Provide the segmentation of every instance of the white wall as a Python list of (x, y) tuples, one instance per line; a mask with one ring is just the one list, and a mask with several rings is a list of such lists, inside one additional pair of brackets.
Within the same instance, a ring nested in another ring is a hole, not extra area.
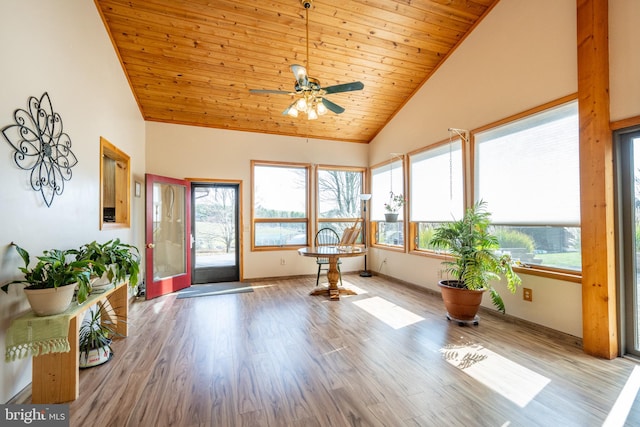
[[(54, 110), (61, 114), (65, 132), (69, 134), (78, 163), (72, 170), (73, 178), (65, 184), (64, 194), (55, 197), (52, 206), (47, 208), (39, 194), (30, 189), (28, 172), (18, 169), (13, 160), (11, 146), (0, 136), (0, 285), (20, 277), (17, 267), (22, 264), (14, 250), (8, 246), (13, 240), (35, 256), (48, 248), (73, 248), (94, 240), (105, 241), (115, 237), (142, 247), (144, 216), (143, 198), (132, 198), (132, 228), (108, 232), (99, 230), (99, 139), (102, 135), (130, 156), (133, 176), (144, 177), (144, 123), (94, 3), (86, 0), (22, 0), (0, 2), (0, 46), (1, 68), (0, 127), (12, 124), (14, 109), (27, 107), (27, 98), (49, 92)], [(0, 361), (0, 402), (6, 402), (31, 382), (31, 358), (13, 362)], [(8, 295), (0, 292), (0, 351), (5, 351), (5, 335), (12, 319), (29, 308), (19, 285), (13, 285)]]
[[(368, 145), (234, 131), (148, 122), (146, 126), (147, 148), (146, 156), (148, 173), (178, 178), (196, 178), (242, 180), (243, 186), (242, 214), (243, 228), (242, 232), (243, 246), (243, 279), (312, 274), (316, 266), (315, 259), (302, 257), (294, 250), (286, 250), (251, 252), (250, 228), (251, 220), (251, 160), (294, 162), (329, 165), (367, 166)], [(343, 260), (343, 272), (362, 269), (362, 259), (355, 258)], [(280, 258), (285, 258), (285, 265), (281, 265)]]
[(609, 0), (609, 27), (610, 71), (610, 114), (612, 122), (640, 115), (640, 52), (638, 48), (640, 41), (640, 34), (638, 30), (638, 22), (640, 22), (640, 3), (636, 0)]
[[(493, 10), (406, 106), (371, 144), (370, 162), (374, 164), (389, 158), (389, 152), (407, 152), (446, 139), (449, 126), (470, 130), (545, 103), (577, 91), (576, 14), (576, 1), (541, 0), (533, 2), (525, 0), (501, 0)], [(578, 336), (582, 335), (580, 284), (523, 275), (524, 286), (533, 288), (534, 303), (524, 303), (520, 294), (513, 297), (502, 291), (509, 314)], [(374, 249), (371, 254), (372, 265), (377, 267), (383, 257), (388, 259), (384, 266), (392, 276), (436, 290), (440, 265), (435, 259)], [(483, 305), (491, 306), (488, 296)]]

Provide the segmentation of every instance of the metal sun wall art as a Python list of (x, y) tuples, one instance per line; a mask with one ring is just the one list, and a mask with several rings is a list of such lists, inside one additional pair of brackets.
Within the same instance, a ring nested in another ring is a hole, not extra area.
[(77, 164), (78, 160), (71, 150), (71, 141), (69, 135), (63, 132), (63, 124), (59, 113), (53, 111), (51, 101), (46, 91), (40, 99), (29, 97), (28, 102), (28, 111), (24, 109), (17, 109), (14, 113), (15, 124), (8, 125), (2, 129), (2, 134), (15, 151), (13, 157), (17, 166), (24, 170), (31, 170), (30, 183), (33, 190), (40, 192), (47, 207), (51, 206), (55, 195), (62, 195), (64, 188), (64, 182), (70, 180), (72, 176), (71, 168)]

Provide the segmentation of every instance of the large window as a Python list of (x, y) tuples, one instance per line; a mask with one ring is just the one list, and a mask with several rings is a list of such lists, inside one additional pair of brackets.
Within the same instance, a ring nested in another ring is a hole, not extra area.
[(445, 222), (461, 218), (464, 206), (464, 184), (462, 145), (460, 138), (410, 155), (409, 160), (410, 167), (411, 209), (412, 234), (418, 238), (412, 239), (412, 250), (423, 250), (432, 249), (430, 242), (433, 229)]
[(571, 102), (480, 133), (475, 134), (476, 198), (487, 202), (487, 208), (492, 214), (492, 221), (495, 225), (502, 251), (511, 253), (514, 259), (531, 266), (543, 266), (571, 270), (581, 270), (579, 164), (579, 132), (577, 102)]
[(305, 246), (309, 245), (309, 211), (308, 206), (309, 166), (297, 164), (276, 164), (253, 161), (252, 165), (253, 193), (253, 248), (263, 249)]
[(317, 195), (318, 217), (318, 229), (329, 226), (341, 236), (345, 228), (352, 226), (356, 220), (362, 218), (360, 196), (363, 192), (363, 168), (343, 168), (319, 166), (317, 170)]
[(373, 244), (404, 248), (404, 205), (397, 210), (397, 219), (392, 220), (388, 220), (384, 214), (389, 213), (385, 208), (385, 204), (392, 204), (391, 196), (397, 196), (405, 198), (404, 191), (404, 175), (403, 158), (399, 158), (388, 162), (379, 166), (372, 168), (371, 173), (372, 179), (371, 218), (373, 233)]

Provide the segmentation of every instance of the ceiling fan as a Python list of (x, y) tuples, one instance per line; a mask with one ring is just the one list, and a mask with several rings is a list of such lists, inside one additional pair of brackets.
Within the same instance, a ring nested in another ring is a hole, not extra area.
[[(283, 111), (283, 115), (288, 115), (296, 118), (300, 113), (306, 113), (308, 120), (313, 120), (324, 114), (329, 110), (339, 115), (346, 110), (342, 107), (325, 98), (325, 95), (360, 90), (364, 88), (363, 83), (358, 81), (354, 82), (330, 86), (323, 88), (318, 80), (308, 75), (307, 69), (303, 66), (294, 64), (290, 67), (296, 79), (293, 91), (274, 90), (264, 89), (250, 89), (250, 93), (285, 94), (298, 97)], [(306, 12), (306, 47), (307, 67), (309, 63), (309, 23), (308, 11), (311, 6), (312, 0), (300, 0)]]

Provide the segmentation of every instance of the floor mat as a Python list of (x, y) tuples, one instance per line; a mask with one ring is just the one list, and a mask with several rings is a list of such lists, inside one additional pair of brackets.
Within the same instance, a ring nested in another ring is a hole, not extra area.
[(228, 294), (253, 292), (253, 289), (250, 284), (238, 282), (226, 282), (222, 283), (219, 283), (196, 285), (178, 291), (177, 299), (185, 298), (207, 296), (223, 295)]

